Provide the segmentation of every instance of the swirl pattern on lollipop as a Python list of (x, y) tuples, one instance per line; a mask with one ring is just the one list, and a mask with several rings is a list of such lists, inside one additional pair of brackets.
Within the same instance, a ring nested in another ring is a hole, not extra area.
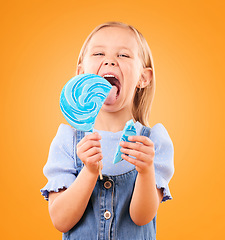
[[(136, 130), (135, 125), (132, 119), (128, 121), (125, 126), (123, 130), (122, 135), (120, 139), (120, 142), (123, 141), (131, 142), (128, 139), (129, 136), (132, 136), (136, 135)], [(121, 147), (122, 146), (118, 145), (116, 153), (114, 159), (113, 164), (114, 162), (114, 164), (119, 162), (123, 159), (121, 158), (122, 152), (120, 151)]]
[(92, 131), (94, 126), (95, 120), (100, 110), (112, 87), (112, 86), (107, 80), (100, 76), (93, 74), (81, 74), (74, 77), (67, 82), (63, 89), (61, 93), (60, 100), (60, 107), (63, 114), (69, 124), (75, 128), (79, 130), (86, 131)]

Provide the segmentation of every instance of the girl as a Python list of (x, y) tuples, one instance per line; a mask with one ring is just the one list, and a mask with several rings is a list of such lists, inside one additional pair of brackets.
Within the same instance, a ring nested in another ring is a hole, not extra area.
[[(160, 202), (171, 199), (168, 184), (174, 172), (173, 159), (173, 145), (169, 136), (162, 124), (157, 124), (150, 129), (148, 123), (150, 109), (154, 94), (155, 86), (154, 71), (151, 53), (147, 43), (142, 34), (132, 26), (117, 22), (109, 22), (99, 26), (89, 35), (82, 48), (78, 59), (77, 74), (92, 73), (102, 76), (116, 86), (116, 90), (104, 103), (96, 119), (93, 133), (85, 133), (77, 130), (67, 125), (61, 124), (51, 145), (47, 163), (44, 168), (44, 173), (48, 180), (47, 185), (41, 190), (42, 194), (49, 202), (49, 213), (54, 226), (63, 233), (63, 239), (95, 240), (99, 239), (131, 240), (156, 239), (156, 215)], [(137, 136), (128, 137), (131, 142), (119, 142), (125, 124), (129, 119), (134, 119), (137, 132)], [(123, 161), (115, 165), (112, 162), (118, 143), (121, 147)], [(99, 164), (103, 174), (103, 181), (98, 178)]]

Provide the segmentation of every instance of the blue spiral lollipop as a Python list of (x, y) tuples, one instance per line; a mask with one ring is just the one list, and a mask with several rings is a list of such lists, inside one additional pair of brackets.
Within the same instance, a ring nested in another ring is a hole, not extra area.
[(93, 74), (81, 74), (74, 77), (67, 82), (63, 89), (61, 93), (60, 100), (60, 107), (63, 114), (67, 121), (70, 125), (78, 130), (85, 131), (92, 131), (94, 126), (95, 120), (112, 87), (112, 86), (107, 80), (100, 76)]
[[(123, 130), (122, 135), (120, 140), (121, 141), (119, 142), (124, 141), (131, 142), (128, 139), (129, 136), (133, 136), (136, 135), (136, 130), (135, 125), (132, 119), (128, 121), (125, 126)], [(120, 151), (121, 147), (122, 146), (118, 145), (116, 153), (114, 159), (113, 163), (115, 164), (121, 161), (122, 159), (121, 154), (122, 156), (122, 152)]]

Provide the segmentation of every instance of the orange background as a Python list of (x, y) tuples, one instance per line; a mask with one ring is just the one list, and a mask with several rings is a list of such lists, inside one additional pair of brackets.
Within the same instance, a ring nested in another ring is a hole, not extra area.
[(155, 63), (157, 87), (150, 121), (151, 127), (159, 122), (163, 123), (172, 138), (175, 149), (175, 174), (169, 185), (174, 199), (160, 205), (158, 213), (157, 236), (159, 240), (212, 239), (222, 239), (225, 224), (224, 199), (224, 182), (223, 178), (225, 165), (224, 146), (224, 84), (225, 80), (224, 67), (225, 1), (198, 1), (194, 0), (186, 1), (117, 0), (111, 1), (41, 1), (6, 1), (1, 4), (0, 19), (3, 27), (1, 31), (1, 150), (1, 204), (1, 239), (61, 239), (61, 233), (54, 229), (48, 214), (47, 203), (40, 194), (39, 190), (47, 183), (42, 173), (42, 169), (47, 159), (49, 146), (61, 122), (66, 123), (59, 109), (59, 98), (62, 87), (74, 74), (78, 55), (85, 38), (96, 25), (109, 20), (119, 20), (133, 25), (143, 33), (149, 43)]

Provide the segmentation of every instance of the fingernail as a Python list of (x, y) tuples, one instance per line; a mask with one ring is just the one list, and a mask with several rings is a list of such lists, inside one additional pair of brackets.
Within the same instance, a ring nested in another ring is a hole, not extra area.
[(99, 137), (101, 137), (99, 133), (98, 132), (94, 132), (95, 135)]
[(124, 141), (121, 141), (119, 144), (121, 147), (124, 143)]

